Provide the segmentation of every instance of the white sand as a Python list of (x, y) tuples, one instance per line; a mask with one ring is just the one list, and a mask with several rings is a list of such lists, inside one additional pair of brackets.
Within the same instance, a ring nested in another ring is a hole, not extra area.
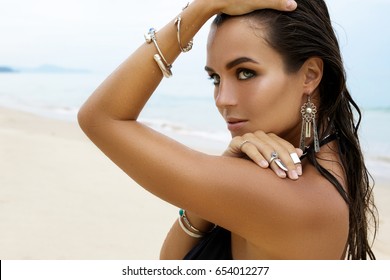
[[(160, 248), (166, 233), (178, 215), (176, 208), (147, 193), (111, 162), (85, 137), (76, 123), (53, 120), (14, 110), (0, 108), (0, 259), (154, 259), (158, 258)], [(379, 259), (390, 259), (390, 185), (387, 180), (378, 181), (376, 192), (376, 200), (380, 213), (380, 230), (375, 246), (375, 251)]]

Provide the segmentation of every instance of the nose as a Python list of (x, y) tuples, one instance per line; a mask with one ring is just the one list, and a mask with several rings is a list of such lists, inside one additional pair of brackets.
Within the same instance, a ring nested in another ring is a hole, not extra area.
[(215, 88), (215, 93), (214, 97), (216, 106), (219, 108), (223, 108), (237, 105), (237, 96), (235, 88), (227, 83), (226, 82), (224, 83), (221, 81), (218, 87)]

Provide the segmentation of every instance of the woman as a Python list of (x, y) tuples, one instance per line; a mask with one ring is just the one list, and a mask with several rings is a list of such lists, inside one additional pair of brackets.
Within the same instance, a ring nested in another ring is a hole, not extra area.
[[(276, 1), (214, 0), (195, 0), (175, 19), (158, 32), (152, 29), (145, 36), (146, 42), (125, 61), (93, 94), (79, 111), (79, 123), (83, 130), (104, 153), (144, 188), (166, 201), (184, 209), (168, 234), (161, 251), (161, 259), (358, 259), (375, 258), (368, 239), (369, 217), (374, 211), (367, 170), (364, 164), (352, 113), (352, 106), (359, 112), (346, 87), (345, 76), (337, 40), (332, 29), (326, 5), (322, 0)], [(207, 49), (206, 71), (215, 84), (214, 94), (216, 105), (225, 120), (233, 138), (224, 156), (210, 156), (190, 149), (154, 131), (138, 122), (137, 117), (163, 77), (172, 76), (171, 65), (178, 55), (191, 49), (193, 37), (210, 17), (217, 15), (211, 28)]]

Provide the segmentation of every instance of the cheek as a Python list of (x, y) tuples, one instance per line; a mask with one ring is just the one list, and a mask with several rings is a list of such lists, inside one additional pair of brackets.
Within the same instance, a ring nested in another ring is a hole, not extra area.
[(263, 130), (270, 131), (280, 134), (286, 130), (297, 125), (300, 120), (300, 116), (301, 98), (300, 98), (297, 90), (289, 83), (284, 82), (281, 78), (278, 82), (271, 80), (263, 81), (257, 85), (257, 92), (252, 93), (253, 98), (248, 102), (246, 104), (248, 109), (249, 107), (255, 119), (256, 126), (262, 127)]
[(302, 93), (298, 86), (298, 83), (294, 77), (288, 76), (285, 74), (278, 74), (280, 75), (275, 75), (269, 79), (264, 82), (263, 87), (264, 91), (268, 92), (270, 96), (270, 100), (269, 100), (272, 105), (277, 107), (294, 108), (298, 109), (301, 99)]
[(257, 107), (262, 109), (266, 111), (271, 110), (283, 100), (284, 91), (284, 87), (281, 87), (280, 83), (276, 82), (272, 79), (263, 78), (265, 79), (260, 79), (255, 85), (247, 89), (247, 95), (252, 97), (248, 105), (252, 107)]
[(273, 106), (275, 108), (275, 112), (274, 117), (280, 121), (279, 128), (281, 132), (284, 131), (289, 130), (295, 127), (300, 124), (301, 118), (300, 110), (302, 105), (301, 102), (301, 95), (300, 91), (295, 88), (294, 85), (290, 84), (286, 86), (279, 89), (281, 93), (280, 97)]

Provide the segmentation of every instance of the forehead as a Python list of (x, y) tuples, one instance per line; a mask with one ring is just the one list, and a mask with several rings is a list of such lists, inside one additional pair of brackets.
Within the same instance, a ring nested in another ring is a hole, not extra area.
[(249, 57), (258, 61), (275, 63), (276, 60), (281, 61), (281, 57), (274, 49), (270, 47), (266, 40), (266, 27), (260, 23), (253, 24), (253, 23), (250, 19), (243, 17), (237, 17), (235, 18), (230, 18), (218, 27), (214, 25), (211, 27), (208, 39), (207, 50), (207, 65), (211, 66), (241, 57)]

